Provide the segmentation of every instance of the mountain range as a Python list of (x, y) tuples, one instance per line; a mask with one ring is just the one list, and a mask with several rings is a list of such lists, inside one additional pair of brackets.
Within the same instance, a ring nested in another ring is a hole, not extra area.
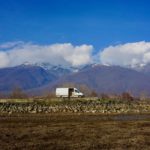
[(72, 67), (54, 66), (46, 63), (36, 64), (29, 64), (25, 63), (25, 64), (13, 67), (3, 68), (0, 69), (0, 93), (7, 93), (11, 92), (14, 88), (19, 87), (25, 91), (32, 93), (37, 94), (45, 92), (50, 92), (59, 86), (69, 83), (77, 85), (85, 85), (90, 89), (95, 91), (98, 93), (113, 93), (118, 94), (124, 92), (129, 92), (135, 95), (139, 95), (143, 93), (149, 96), (150, 94), (150, 64), (140, 67), (132, 68), (128, 68), (117, 66), (112, 66), (96, 64), (92, 64), (88, 65), (78, 68)]

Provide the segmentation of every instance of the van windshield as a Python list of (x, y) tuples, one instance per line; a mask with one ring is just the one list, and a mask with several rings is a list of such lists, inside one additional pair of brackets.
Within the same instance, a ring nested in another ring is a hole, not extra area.
[(74, 91), (77, 93), (79, 93), (79, 91), (77, 90)]

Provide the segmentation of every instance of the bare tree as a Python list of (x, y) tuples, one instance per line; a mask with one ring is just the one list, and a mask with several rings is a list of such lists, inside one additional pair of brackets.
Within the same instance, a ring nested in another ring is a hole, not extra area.
[(97, 97), (99, 95), (95, 92), (97, 91), (92, 90), (91, 94), (89, 95), (92, 97)]
[(110, 98), (108, 94), (102, 93), (101, 92), (100, 97), (101, 99), (106, 100)]
[(9, 97), (12, 98), (20, 98), (18, 99), (28, 98), (27, 94), (24, 92), (23, 91), (21, 88), (17, 87), (15, 88), (14, 88)]
[(124, 100), (130, 101), (134, 100), (133, 96), (129, 93), (128, 92), (124, 92), (124, 94), (123, 92), (121, 96), (122, 100)]
[(53, 91), (50, 92), (46, 94), (45, 93), (45, 98), (48, 99), (56, 98), (55, 92)]
[(149, 97), (147, 92), (144, 92), (144, 91), (140, 93), (140, 100), (145, 100)]

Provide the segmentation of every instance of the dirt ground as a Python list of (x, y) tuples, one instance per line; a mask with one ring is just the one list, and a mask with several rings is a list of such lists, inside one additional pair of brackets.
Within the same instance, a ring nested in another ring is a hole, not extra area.
[(111, 149), (115, 149), (119, 150), (123, 149), (140, 150), (146, 150), (150, 149), (150, 114), (144, 115), (99, 115), (81, 114), (83, 115), (75, 114), (15, 114), (11, 115), (0, 115), (0, 150), (14, 149), (15, 150), (49, 150), (53, 149), (58, 150), (68, 150), (73, 149), (80, 150), (91, 150), (95, 149), (100, 150)]

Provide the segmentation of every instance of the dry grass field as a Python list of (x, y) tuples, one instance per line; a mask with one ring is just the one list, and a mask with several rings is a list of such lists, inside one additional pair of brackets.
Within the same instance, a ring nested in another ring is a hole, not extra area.
[(80, 150), (84, 150), (103, 149), (101, 150), (110, 149), (115, 149), (119, 150), (123, 149), (140, 150), (146, 150), (150, 149), (150, 115), (148, 114), (138, 115), (134, 114), (118, 115), (106, 115), (74, 114), (14, 114), (12, 115), (0, 115), (0, 149), (3, 150), (49, 150), (53, 149), (58, 150), (68, 150), (73, 149)]

